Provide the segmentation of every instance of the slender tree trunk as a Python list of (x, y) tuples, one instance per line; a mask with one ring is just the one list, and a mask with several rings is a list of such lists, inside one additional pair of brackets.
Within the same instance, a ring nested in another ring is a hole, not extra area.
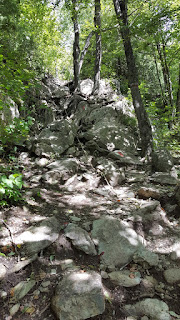
[(141, 143), (141, 152), (142, 156), (151, 155), (153, 150), (153, 142), (151, 125), (144, 107), (141, 96), (138, 83), (138, 73), (136, 68), (134, 56), (130, 38), (130, 32), (128, 23), (127, 8), (127, 0), (113, 0), (116, 14), (119, 23), (124, 46), (125, 53), (128, 71), (128, 79), (134, 106), (137, 118), (140, 135)]
[[(154, 52), (154, 61), (155, 63), (157, 76), (161, 92), (162, 102), (163, 100), (163, 107), (165, 110), (166, 103), (167, 105), (166, 98), (164, 95), (164, 92), (161, 81), (158, 67), (156, 55)], [(154, 48), (153, 49), (154, 51)]]
[(76, 90), (78, 86), (79, 82), (79, 57), (80, 53), (79, 40), (79, 32), (78, 15), (77, 0), (72, 0), (72, 19), (74, 27), (74, 35), (73, 52), (73, 57), (74, 75), (74, 90)]
[(101, 4), (100, 0), (95, 0), (95, 13), (94, 20), (96, 39), (96, 52), (95, 67), (94, 82), (94, 86), (93, 93), (96, 94), (97, 94), (99, 90), (100, 80), (101, 59), (102, 57), (101, 38)]
[(168, 123), (170, 129), (172, 126), (173, 120), (175, 116), (175, 111), (173, 99), (172, 86), (169, 69), (167, 62), (165, 46), (164, 42), (162, 45), (158, 42), (157, 45), (157, 49), (161, 63), (163, 74), (164, 81), (165, 87), (165, 92), (167, 96), (167, 104), (170, 106), (171, 110), (171, 118)]
[(79, 75), (84, 61), (84, 58), (88, 50), (90, 43), (90, 41), (93, 35), (94, 35), (94, 31), (91, 31), (86, 39), (86, 42), (80, 56), (79, 65)]
[(176, 106), (176, 115), (178, 120), (180, 120), (180, 63), (179, 66), (179, 72), (178, 87), (177, 95)]

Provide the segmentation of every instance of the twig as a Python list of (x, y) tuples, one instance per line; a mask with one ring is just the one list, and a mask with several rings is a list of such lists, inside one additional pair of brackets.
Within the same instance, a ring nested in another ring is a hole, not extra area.
[(17, 250), (16, 245), (14, 241), (12, 233), (9, 227), (6, 222), (2, 219), (0, 219), (0, 222), (4, 225), (7, 230), (8, 230), (11, 241), (11, 244), (14, 250), (18, 257), (18, 261), (19, 259), (19, 254)]

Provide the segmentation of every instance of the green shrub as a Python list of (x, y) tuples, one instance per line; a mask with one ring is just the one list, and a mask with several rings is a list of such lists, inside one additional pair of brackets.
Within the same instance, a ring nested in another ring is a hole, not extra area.
[(7, 124), (2, 121), (0, 123), (0, 141), (1, 143), (3, 148), (10, 147), (11, 147), (14, 145), (21, 145), (28, 137), (29, 133), (29, 129), (33, 122), (33, 119), (30, 117), (26, 120), (18, 118), (14, 118), (13, 122), (9, 124)]
[(4, 174), (3, 173), (0, 177), (0, 206), (4, 206), (10, 204), (12, 204), (18, 202), (22, 200), (22, 195), (21, 191), (23, 184), (22, 178), (22, 174), (18, 173), (15, 173), (8, 176), (7, 176)]

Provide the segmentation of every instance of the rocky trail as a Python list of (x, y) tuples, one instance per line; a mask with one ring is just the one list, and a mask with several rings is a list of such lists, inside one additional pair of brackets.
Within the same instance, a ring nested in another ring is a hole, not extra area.
[(104, 85), (98, 99), (91, 95), (91, 81), (82, 84), (81, 94), (71, 95), (68, 87), (52, 82), (43, 84), (42, 97), (37, 97), (48, 107), (41, 110), (44, 123), (39, 133), (28, 141), (29, 151), (20, 151), (17, 163), (24, 176), (24, 203), (0, 211), (0, 320), (26, 320), (30, 319), (47, 320), (79, 320), (83, 319), (110, 320), (180, 320), (180, 187), (177, 173), (180, 168), (180, 159), (174, 159), (166, 152), (162, 150), (154, 155), (153, 166), (148, 165), (138, 154), (138, 136), (134, 117), (131, 107), (123, 97), (118, 97), (110, 87)]

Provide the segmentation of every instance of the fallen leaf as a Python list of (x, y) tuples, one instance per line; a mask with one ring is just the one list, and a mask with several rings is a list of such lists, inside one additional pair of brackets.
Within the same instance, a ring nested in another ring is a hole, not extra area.
[(14, 297), (14, 289), (13, 287), (10, 291), (11, 298), (12, 297)]
[(35, 312), (35, 307), (28, 307), (25, 311), (25, 313), (27, 313), (31, 315)]

